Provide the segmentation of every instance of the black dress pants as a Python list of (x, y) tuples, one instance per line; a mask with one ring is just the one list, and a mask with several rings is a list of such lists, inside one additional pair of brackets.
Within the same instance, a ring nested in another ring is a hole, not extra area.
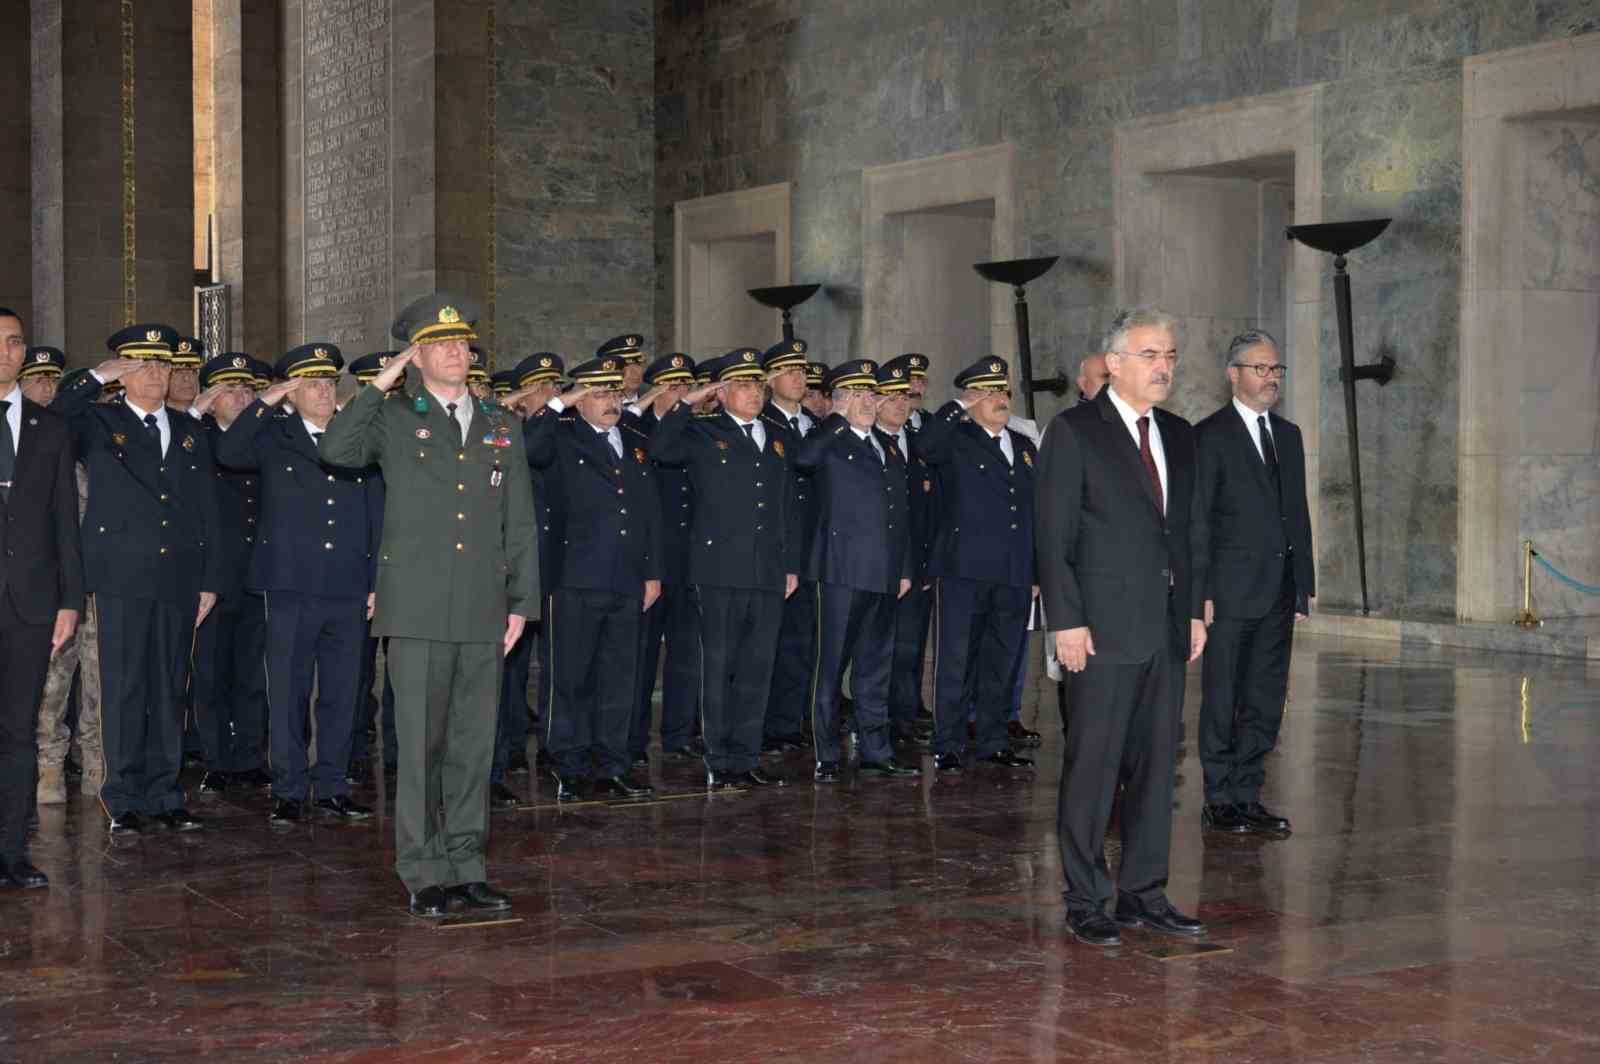
[(553, 667), (553, 700), (547, 715), (545, 739), (549, 753), (563, 779), (607, 778), (625, 775), (629, 768), (628, 739), (636, 693), (635, 682), (642, 608), (642, 586), (639, 592), (625, 594), (607, 590), (560, 588), (552, 594), (550, 610), (542, 618), (550, 636)]
[(770, 690), (766, 703), (766, 716), (763, 728), (765, 740), (800, 740), (811, 727), (809, 708), (816, 641), (818, 584), (801, 581), (796, 591), (785, 600)]
[(747, 773), (757, 767), (761, 748), (766, 705), (785, 600), (781, 591), (697, 586), (702, 667), (702, 713), (707, 767), (718, 775)]
[[(273, 796), (299, 801), (337, 797), (348, 793), (347, 775), (353, 741), (359, 679), (367, 629), (364, 597), (328, 597), (277, 591), (266, 593), (267, 661)], [(316, 764), (309, 765), (310, 719), (313, 680), (316, 688)]]
[(38, 708), (49, 664), (53, 624), (28, 624), (12, 606), (9, 594), (0, 594), (0, 861), (24, 857), (28, 820), (36, 785)]
[(965, 745), (969, 705), (975, 708), (976, 757), (985, 757), (1010, 748), (1008, 725), (1021, 648), (1025, 641), (1031, 589), (1004, 584), (948, 577), (939, 579), (935, 586), (936, 636), (934, 753), (960, 753)]
[(265, 620), (262, 597), (240, 591), (221, 596), (212, 612), (196, 632), (193, 682), (195, 718), (200, 732), (207, 769), (220, 772), (245, 772), (263, 767), (266, 732)]
[(1287, 691), (1294, 628), (1295, 586), (1287, 566), (1283, 585), (1271, 611), (1258, 618), (1216, 617), (1210, 629), (1202, 664), (1202, 704), (1200, 714), (1199, 752), (1204, 774), (1205, 801), (1209, 804), (1244, 804), (1258, 801), (1265, 774), (1264, 762), (1277, 743)]
[[(1164, 897), (1168, 876), (1177, 725), (1184, 684), (1184, 663), (1174, 649), (1168, 649), (1139, 664), (1103, 664), (1091, 656), (1083, 672), (1067, 674), (1072, 711), (1065, 733), (1063, 770), (1059, 792), (1058, 827), (1068, 913), (1104, 908), (1119, 891), (1151, 904)], [(1122, 855), (1114, 889), (1104, 850), (1106, 833), (1119, 781), (1124, 782), (1120, 815)]]
[(149, 815), (179, 810), (185, 803), (179, 780), (184, 725), (179, 699), (187, 684), (198, 597), (179, 603), (120, 596), (102, 592), (96, 594), (102, 689), (102, 734), (105, 774), (100, 798), (107, 815), (115, 817), (131, 812)]
[(897, 601), (895, 608), (894, 654), (891, 668), (890, 691), (890, 716), (893, 729), (897, 732), (908, 730), (915, 726), (922, 704), (921, 688), (926, 645), (933, 597), (931, 590), (925, 590), (914, 581), (911, 589)]
[(889, 678), (893, 652), (894, 595), (820, 582), (814, 585), (817, 604), (818, 632), (811, 688), (812, 718), (817, 762), (839, 762), (842, 754), (839, 715), (844, 670), (849, 667), (860, 758), (865, 761), (884, 762), (893, 759), (888, 726)]

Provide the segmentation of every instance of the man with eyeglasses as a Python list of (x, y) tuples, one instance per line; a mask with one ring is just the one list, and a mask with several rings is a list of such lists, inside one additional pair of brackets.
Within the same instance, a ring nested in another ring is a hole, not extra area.
[(830, 370), (823, 385), (831, 394), (833, 411), (799, 447), (795, 465), (813, 474), (819, 498), (819, 519), (811, 544), (807, 578), (815, 583), (819, 629), (810, 690), (817, 784), (839, 781), (842, 750), (839, 715), (842, 677), (849, 667), (860, 752), (859, 774), (870, 778), (914, 778), (921, 771), (895, 762), (890, 741), (888, 705), (896, 601), (910, 590), (912, 571), (905, 457), (893, 439), (874, 430), (878, 400), (875, 362), (852, 359)]
[(1209, 514), (1211, 554), (1203, 602), (1210, 643), (1203, 664), (1199, 743), (1205, 790), (1202, 825), (1217, 832), (1287, 838), (1291, 822), (1267, 809), (1260, 801), (1266, 757), (1276, 745), (1287, 689), (1294, 623), (1305, 618), (1315, 591), (1310, 519), (1306, 493), (1304, 449), (1299, 428), (1270, 410), (1280, 399), (1286, 370), (1277, 342), (1265, 331), (1251, 330), (1234, 337), (1228, 348), (1225, 371), (1234, 395), (1230, 402), (1195, 427), (1199, 459), (1200, 504)]
[[(1203, 596), (1208, 551), (1204, 509), (1197, 504), (1197, 462), (1193, 428), (1186, 420), (1155, 407), (1171, 395), (1178, 357), (1175, 319), (1151, 307), (1121, 312), (1110, 330), (1106, 361), (1112, 379), (1092, 404), (1077, 405), (1057, 415), (1045, 434), (1036, 499), (1035, 539), (1044, 612), (1060, 661), (1067, 671), (1073, 712), (1066, 729), (1058, 817), (1068, 928), (1079, 941), (1096, 947), (1120, 944), (1119, 925), (1188, 936), (1203, 934), (1204, 924), (1178, 911), (1167, 897), (1175, 758), (1186, 666), (1204, 649)], [(1119, 785), (1122, 856), (1114, 884), (1105, 855), (1105, 836)], [(1104, 910), (1115, 900), (1114, 919)]]

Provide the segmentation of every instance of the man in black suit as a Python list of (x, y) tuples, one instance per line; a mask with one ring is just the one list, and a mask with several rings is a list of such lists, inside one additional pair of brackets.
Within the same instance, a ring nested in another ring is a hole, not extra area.
[(1226, 372), (1234, 394), (1231, 402), (1195, 427), (1199, 461), (1199, 503), (1208, 513), (1211, 552), (1204, 606), (1210, 641), (1203, 664), (1199, 746), (1205, 781), (1204, 827), (1228, 833), (1255, 833), (1281, 839), (1289, 834), (1290, 821), (1267, 810), (1260, 801), (1265, 759), (1276, 744), (1287, 688), (1294, 624), (1306, 616), (1315, 587), (1303, 444), (1298, 427), (1269, 411), (1280, 398), (1285, 369), (1276, 341), (1267, 332), (1251, 330), (1236, 336), (1228, 348)]
[[(783, 784), (782, 776), (758, 768), (764, 720), (786, 597), (796, 593), (801, 556), (791, 460), (799, 439), (784, 422), (763, 411), (763, 383), (767, 376), (756, 350), (742, 347), (710, 362), (715, 382), (681, 397), (662, 417), (652, 434), (648, 453), (662, 465), (686, 467), (695, 497), (685, 562), (698, 610), (701, 703), (708, 790)], [(722, 411), (710, 417), (694, 418), (692, 408), (712, 390), (720, 391)]]
[(27, 348), (21, 316), (0, 306), (0, 887), (42, 888), (49, 879), (26, 859), (26, 834), (37, 769), (36, 715), (50, 658), (73, 638), (84, 600), (71, 435), (64, 419), (25, 397), (17, 382)]
[(831, 369), (825, 382), (834, 410), (799, 446), (795, 465), (813, 475), (819, 502), (819, 520), (809, 548), (808, 579), (816, 583), (818, 629), (811, 686), (811, 711), (816, 755), (815, 782), (830, 783), (838, 781), (841, 756), (840, 702), (843, 673), (849, 667), (860, 751), (859, 774), (874, 778), (915, 778), (921, 770), (898, 764), (893, 757), (888, 720), (889, 683), (892, 663), (895, 603), (910, 590), (912, 571), (905, 457), (891, 438), (876, 432), (877, 366), (869, 360), (853, 360)]
[[(99, 630), (105, 775), (100, 797), (113, 834), (142, 832), (148, 828), (193, 832), (205, 825), (187, 812), (180, 780), (183, 723), (178, 701), (187, 684), (194, 632), (214, 607), (221, 582), (220, 527), (211, 444), (197, 421), (166, 406), (170, 359), (178, 334), (167, 325), (132, 325), (107, 340), (116, 356), (61, 389), (53, 405), (71, 425), (76, 453), (87, 469), (89, 501), (82, 526), (85, 589), (95, 595)], [(104, 383), (121, 381), (126, 391), (120, 402), (94, 403)]]
[[(1137, 307), (1119, 315), (1110, 333), (1107, 360), (1112, 382), (1093, 403), (1073, 407), (1056, 416), (1045, 435), (1035, 513), (1037, 554), (1044, 613), (1071, 687), (1072, 712), (1065, 738), (1058, 820), (1069, 928), (1080, 941), (1101, 947), (1120, 943), (1118, 924), (1186, 935), (1203, 934), (1203, 924), (1175, 910), (1166, 896), (1177, 729), (1183, 694), (1185, 661), (1198, 657), (1206, 642), (1202, 611), (1207, 541), (1204, 510), (1197, 506), (1197, 461), (1190, 423), (1153, 406), (1169, 396), (1178, 357), (1174, 321), (1162, 311)], [(1119, 782), (1123, 784), (1120, 818), (1123, 852), (1114, 890), (1104, 853), (1105, 836)], [(1115, 896), (1115, 923), (1104, 911)]]

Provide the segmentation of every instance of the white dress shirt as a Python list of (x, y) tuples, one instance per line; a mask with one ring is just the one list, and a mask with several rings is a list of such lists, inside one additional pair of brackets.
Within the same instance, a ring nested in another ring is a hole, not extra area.
[(1009, 432), (1003, 430), (998, 433), (990, 433), (991, 437), (997, 441), (1008, 465), (1015, 465), (1015, 455)]
[(171, 428), (167, 409), (163, 403), (154, 410), (145, 410), (141, 408), (130, 398), (125, 398), (125, 403), (127, 407), (141, 423), (142, 428), (146, 416), (154, 414), (160, 439), (160, 447), (162, 458), (166, 456), (171, 441)]
[(301, 419), (306, 432), (311, 438), (314, 445), (320, 444), (318, 438), (326, 429), (320, 428), (308, 420), (302, 415)]
[(751, 426), (751, 432), (746, 434), (752, 436), (759, 450), (765, 452), (766, 444), (766, 436), (764, 427), (758, 419), (743, 420), (730, 413), (729, 416), (740, 428), (743, 433), (745, 426)]
[(787, 411), (775, 398), (772, 403), (789, 425), (803, 437), (809, 435), (813, 425), (813, 420), (803, 407), (798, 407), (794, 413)]
[(10, 431), (14, 454), (19, 453), (20, 449), (20, 435), (22, 424), (21, 411), (23, 396), (20, 386), (14, 382), (9, 394), (0, 396), (0, 399), (7, 400), (10, 404), (6, 411), (6, 422)]
[(1235, 397), (1232, 401), (1233, 406), (1243, 420), (1260, 458), (1265, 462), (1265, 453), (1260, 435), (1261, 426), (1256, 419), (1266, 417), (1267, 435), (1271, 435), (1269, 415), (1251, 410), (1248, 406)]
[[(453, 401), (456, 406), (455, 419), (460, 426), (462, 442), (468, 441), (472, 416), (472, 396), (470, 391), (464, 391), (461, 398)], [(448, 414), (448, 407), (452, 401), (448, 401), (439, 396), (428, 389), (429, 395), (440, 405), (440, 409)]]
[[(1165, 513), (1170, 484), (1164, 450), (1158, 426), (1152, 409), (1147, 416), (1149, 417), (1148, 437), (1151, 451), (1156, 465), (1162, 488), (1163, 513)], [(1107, 391), (1110, 399), (1130, 434), (1137, 450), (1140, 436), (1138, 421), (1141, 415), (1121, 398), (1114, 386), (1108, 386)]]
[(621, 435), (619, 429), (614, 426), (607, 429), (596, 429), (598, 435), (604, 438), (616, 457), (620, 460), (623, 455)]

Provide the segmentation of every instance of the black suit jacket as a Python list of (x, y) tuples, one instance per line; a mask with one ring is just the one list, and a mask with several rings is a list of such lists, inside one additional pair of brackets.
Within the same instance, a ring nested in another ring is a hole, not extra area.
[(841, 414), (832, 414), (799, 445), (794, 463), (800, 470), (812, 473), (820, 510), (817, 527), (809, 548), (806, 579), (896, 596), (900, 579), (910, 580), (915, 574), (911, 549), (906, 460), (895, 443), (884, 447), (887, 465), (882, 465), (870, 443), (857, 436)]
[(931, 549), (928, 573), (931, 578), (952, 577), (1030, 588), (1035, 582), (1034, 548), (1035, 448), (1030, 439), (1007, 428), (1015, 461), (1008, 464), (999, 443), (971, 418), (954, 399), (926, 419), (917, 438), (920, 454), (939, 471), (941, 516)]
[(1205, 598), (1212, 600), (1219, 617), (1259, 618), (1271, 610), (1281, 589), (1286, 554), (1291, 555), (1297, 611), (1303, 612), (1315, 591), (1314, 560), (1306, 487), (1303, 441), (1296, 425), (1274, 414), (1270, 415), (1270, 430), (1279, 459), (1282, 494), (1281, 506), (1264, 462), (1250, 432), (1231, 402), (1195, 426), (1200, 468), (1200, 499), (1207, 512), (1210, 535), (1210, 555)]
[(72, 437), (65, 419), (25, 398), (21, 400), (21, 436), (17, 442), (13, 482), (8, 501), (0, 501), (0, 596), (8, 596), (17, 613), (30, 624), (52, 624), (59, 609), (83, 610), (84, 594)]
[(125, 401), (94, 403), (102, 386), (88, 373), (60, 390), (51, 407), (65, 416), (72, 431), (75, 450), (89, 473), (89, 500), (82, 526), (84, 585), (89, 592), (166, 602), (190, 609), (202, 591), (216, 592), (222, 589), (220, 535), (213, 457), (208, 436), (198, 421), (178, 411), (168, 410), (171, 440), (164, 456)]
[(1167, 462), (1166, 513), (1162, 515), (1136, 443), (1104, 390), (1095, 401), (1067, 409), (1055, 417), (1044, 436), (1035, 513), (1036, 552), (1045, 620), (1051, 632), (1088, 626), (1100, 664), (1142, 663), (1167, 646), (1186, 659), (1190, 619), (1202, 619), (1208, 539), (1204, 508), (1199, 506), (1196, 446), (1193, 427), (1183, 418), (1159, 409), (1152, 410)]

